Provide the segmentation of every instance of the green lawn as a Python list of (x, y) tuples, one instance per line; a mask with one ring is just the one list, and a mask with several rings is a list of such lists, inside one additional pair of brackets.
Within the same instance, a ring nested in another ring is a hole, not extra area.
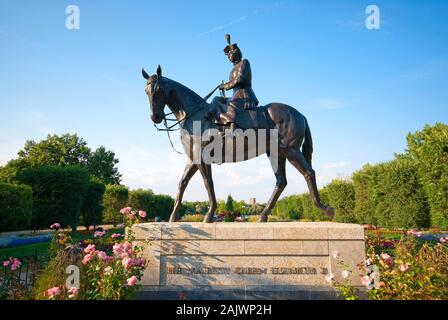
[[(49, 250), (50, 242), (46, 242), (44, 243), (40, 243), (24, 245), (19, 246), (11, 248), (4, 248), (0, 249), (0, 261), (3, 261), (4, 258), (13, 257), (18, 257), (30, 255), (46, 256), (49, 254)], [(93, 234), (91, 233), (87, 235), (79, 232), (75, 232), (72, 236), (73, 240), (77, 241), (89, 239), (93, 239)], [(125, 231), (122, 229), (108, 229), (108, 235), (115, 233), (122, 233)]]

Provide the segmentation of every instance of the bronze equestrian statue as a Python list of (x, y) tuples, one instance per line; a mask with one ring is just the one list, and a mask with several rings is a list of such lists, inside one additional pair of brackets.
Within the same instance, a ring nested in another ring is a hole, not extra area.
[(237, 125), (235, 121), (237, 116), (236, 109), (251, 109), (257, 107), (259, 102), (252, 88), (252, 73), (249, 61), (242, 58), (242, 54), (240, 49), (236, 43), (231, 44), (230, 35), (226, 34), (226, 39), (228, 44), (223, 50), (230, 62), (234, 65), (229, 77), (229, 82), (220, 85), (219, 89), (227, 91), (233, 89), (233, 96), (229, 99), (222, 97), (215, 97), (211, 105), (218, 106), (225, 105), (228, 112), (219, 113), (219, 115), (214, 114), (216, 110), (211, 111), (208, 117), (212, 116), (219, 117), (217, 120), (221, 123), (228, 126), (232, 129), (236, 129)]
[[(179, 218), (179, 212), (184, 192), (192, 176), (199, 170), (208, 193), (210, 208), (204, 218), (204, 222), (212, 222), (217, 205), (212, 176), (211, 164), (201, 158), (196, 162), (193, 150), (203, 148), (211, 142), (195, 139), (194, 128), (200, 123), (201, 133), (211, 129), (222, 128), (222, 126), (233, 123), (241, 129), (258, 129), (276, 130), (278, 137), (278, 143), (275, 150), (270, 150), (270, 145), (266, 142), (266, 148), (255, 157), (265, 153), (269, 156), (276, 179), (276, 184), (273, 192), (259, 218), (259, 222), (266, 222), (268, 216), (287, 184), (285, 168), (287, 160), (304, 176), (314, 205), (331, 218), (334, 216), (334, 209), (321, 203), (317, 186), (315, 172), (311, 165), (313, 147), (310, 128), (306, 119), (301, 113), (291, 106), (280, 103), (273, 103), (263, 106), (257, 106), (258, 102), (251, 88), (251, 74), (249, 62), (243, 59), (240, 51), (235, 44), (231, 46), (229, 37), (225, 52), (234, 65), (229, 82), (219, 86), (222, 90), (234, 89), (234, 95), (230, 100), (214, 99), (212, 104), (207, 103), (202, 97), (183, 85), (162, 75), (162, 71), (160, 65), (154, 75), (150, 76), (142, 69), (143, 77), (147, 80), (145, 90), (148, 96), (151, 110), (151, 118), (155, 125), (164, 122), (167, 130), (172, 130), (166, 123), (167, 119), (164, 111), (165, 105), (169, 108), (181, 130), (181, 140), (188, 159), (184, 172), (179, 184), (173, 210), (169, 222), (176, 222)], [(271, 153), (279, 155), (274, 162)], [(213, 121), (209, 115), (214, 115), (218, 123)], [(222, 162), (236, 162), (227, 159)], [(249, 159), (245, 154), (244, 161)]]

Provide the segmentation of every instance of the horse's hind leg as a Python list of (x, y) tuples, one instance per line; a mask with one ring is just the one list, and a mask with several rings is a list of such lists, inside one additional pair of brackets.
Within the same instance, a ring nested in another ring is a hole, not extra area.
[(304, 177), (308, 186), (308, 187), (313, 204), (331, 218), (333, 218), (334, 214), (334, 210), (330, 207), (323, 204), (321, 202), (316, 182), (315, 172), (305, 158), (300, 150), (296, 149), (290, 149), (287, 154), (287, 158), (290, 162)]
[(198, 170), (198, 166), (195, 164), (190, 160), (189, 160), (185, 167), (183, 175), (179, 183), (178, 190), (173, 210), (170, 216), (169, 222), (174, 222), (178, 220), (178, 212), (180, 208), (181, 205), (184, 192), (189, 182), (192, 177), (196, 172)]
[(204, 181), (204, 183), (208, 193), (210, 206), (208, 211), (205, 217), (204, 218), (203, 222), (208, 223), (213, 222), (213, 216), (217, 207), (217, 203), (214, 188), (212, 176), (211, 165), (207, 165), (207, 164), (202, 163), (197, 165)]
[(286, 173), (285, 169), (286, 159), (287, 158), (279, 156), (278, 159), (278, 163), (276, 167), (270, 157), (271, 162), (276, 178), (276, 185), (271, 197), (260, 215), (259, 222), (267, 222), (268, 216), (275, 205), (279, 197), (287, 185)]

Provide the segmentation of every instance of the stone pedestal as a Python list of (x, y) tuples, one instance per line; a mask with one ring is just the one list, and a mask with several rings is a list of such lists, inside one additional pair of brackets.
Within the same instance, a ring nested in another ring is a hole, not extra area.
[(132, 226), (136, 243), (144, 246), (144, 257), (149, 263), (142, 279), (143, 291), (141, 297), (159, 299), (179, 299), (184, 295), (190, 299), (221, 299), (296, 298), (301, 299), (336, 298), (335, 292), (325, 278), (329, 273), (333, 273), (337, 280), (341, 280), (341, 269), (331, 254), (338, 250), (340, 257), (352, 272), (350, 277), (353, 285), (360, 286), (360, 276), (357, 264), (365, 260), (364, 230), (361, 225), (324, 222), (278, 222), (274, 223), (145, 223)]

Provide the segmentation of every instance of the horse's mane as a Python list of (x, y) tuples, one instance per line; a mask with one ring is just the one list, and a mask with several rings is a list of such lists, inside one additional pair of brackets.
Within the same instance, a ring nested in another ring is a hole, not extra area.
[(183, 91), (189, 95), (193, 96), (194, 99), (199, 102), (206, 102), (202, 97), (192, 90), (184, 85), (174, 80), (164, 77), (162, 78), (166, 79), (169, 84), (169, 85), (174, 86), (177, 88), (179, 88)]

